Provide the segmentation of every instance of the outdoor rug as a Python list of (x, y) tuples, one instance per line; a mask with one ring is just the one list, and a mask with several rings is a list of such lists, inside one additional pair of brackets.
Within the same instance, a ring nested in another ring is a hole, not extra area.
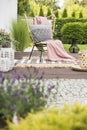
[(44, 68), (57, 68), (70, 67), (77, 67), (78, 65), (79, 64), (75, 64), (70, 62), (55, 62), (44, 60), (41, 61), (41, 63), (37, 57), (34, 58), (29, 60), (28, 58), (24, 58), (20, 60), (15, 59), (15, 67), (31, 67)]

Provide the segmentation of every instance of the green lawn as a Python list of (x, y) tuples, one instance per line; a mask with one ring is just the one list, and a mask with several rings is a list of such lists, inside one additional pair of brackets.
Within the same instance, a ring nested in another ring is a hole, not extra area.
[[(87, 50), (87, 45), (81, 45), (79, 44), (78, 46), (80, 50)], [(69, 52), (69, 49), (71, 45), (69, 44), (64, 44), (64, 47), (67, 52)]]

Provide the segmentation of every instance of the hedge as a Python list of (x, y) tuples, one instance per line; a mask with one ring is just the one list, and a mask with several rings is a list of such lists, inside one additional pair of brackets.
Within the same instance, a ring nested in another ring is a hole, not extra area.
[(62, 36), (61, 31), (60, 31), (64, 24), (71, 22), (83, 22), (81, 23), (87, 22), (87, 19), (79, 18), (80, 19), (72, 18), (59, 18), (61, 19), (57, 18), (56, 17), (55, 24), (55, 32), (54, 37), (55, 39), (59, 39), (62, 40)]

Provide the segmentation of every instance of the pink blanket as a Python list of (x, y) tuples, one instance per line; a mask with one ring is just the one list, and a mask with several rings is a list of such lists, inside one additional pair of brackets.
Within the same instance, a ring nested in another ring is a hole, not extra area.
[[(48, 40), (41, 43), (47, 43), (47, 48), (48, 52), (47, 59), (53, 61), (59, 61), (74, 62), (75, 64), (76, 60), (76, 59), (67, 53), (64, 49), (62, 42), (59, 40), (55, 40), (51, 39), (53, 40)], [(47, 24), (48, 26), (49, 22), (46, 17), (36, 17), (36, 19), (34, 19), (34, 24)]]
[(51, 61), (63, 61), (76, 63), (76, 59), (72, 56), (67, 53), (64, 49), (62, 42), (59, 40), (48, 40), (41, 43), (47, 43), (47, 51), (48, 49), (47, 53), (48, 55), (47, 56), (48, 58), (47, 59)]

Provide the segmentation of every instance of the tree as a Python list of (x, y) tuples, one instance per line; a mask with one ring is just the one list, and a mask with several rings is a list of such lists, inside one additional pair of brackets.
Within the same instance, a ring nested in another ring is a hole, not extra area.
[(57, 8), (58, 8), (57, 5), (58, 0), (34, 0), (37, 4), (42, 5), (44, 5), (53, 9), (53, 10)]
[[(83, 17), (87, 17), (87, 11), (86, 4), (87, 0), (70, 0), (65, 0), (64, 7), (65, 8), (67, 9), (67, 13), (69, 17), (71, 17), (73, 10), (74, 10), (76, 14), (76, 18), (80, 17), (78, 16), (80, 11), (81, 12), (82, 10), (83, 14)], [(85, 1), (85, 8), (82, 4), (81, 6), (82, 1), (83, 1), (83, 4)]]
[(30, 10), (30, 8), (29, 1), (27, 0), (18, 0), (18, 13), (19, 15), (23, 15), (24, 13), (28, 14)]
[(59, 18), (59, 13), (57, 9), (56, 11), (54, 11), (55, 16), (58, 18)]
[(72, 17), (76, 17), (76, 14), (74, 10), (71, 15)]
[(81, 11), (79, 14), (79, 18), (83, 18), (83, 13)]
[(40, 9), (39, 16), (44, 16), (44, 14), (42, 6), (40, 6)]
[(52, 15), (51, 14), (51, 10), (48, 6), (47, 15), (48, 16)]
[(78, 4), (84, 7), (87, 7), (87, 0), (75, 0), (75, 2), (74, 0), (75, 4)]
[(62, 16), (63, 18), (67, 17), (67, 11), (66, 7), (63, 11)]

